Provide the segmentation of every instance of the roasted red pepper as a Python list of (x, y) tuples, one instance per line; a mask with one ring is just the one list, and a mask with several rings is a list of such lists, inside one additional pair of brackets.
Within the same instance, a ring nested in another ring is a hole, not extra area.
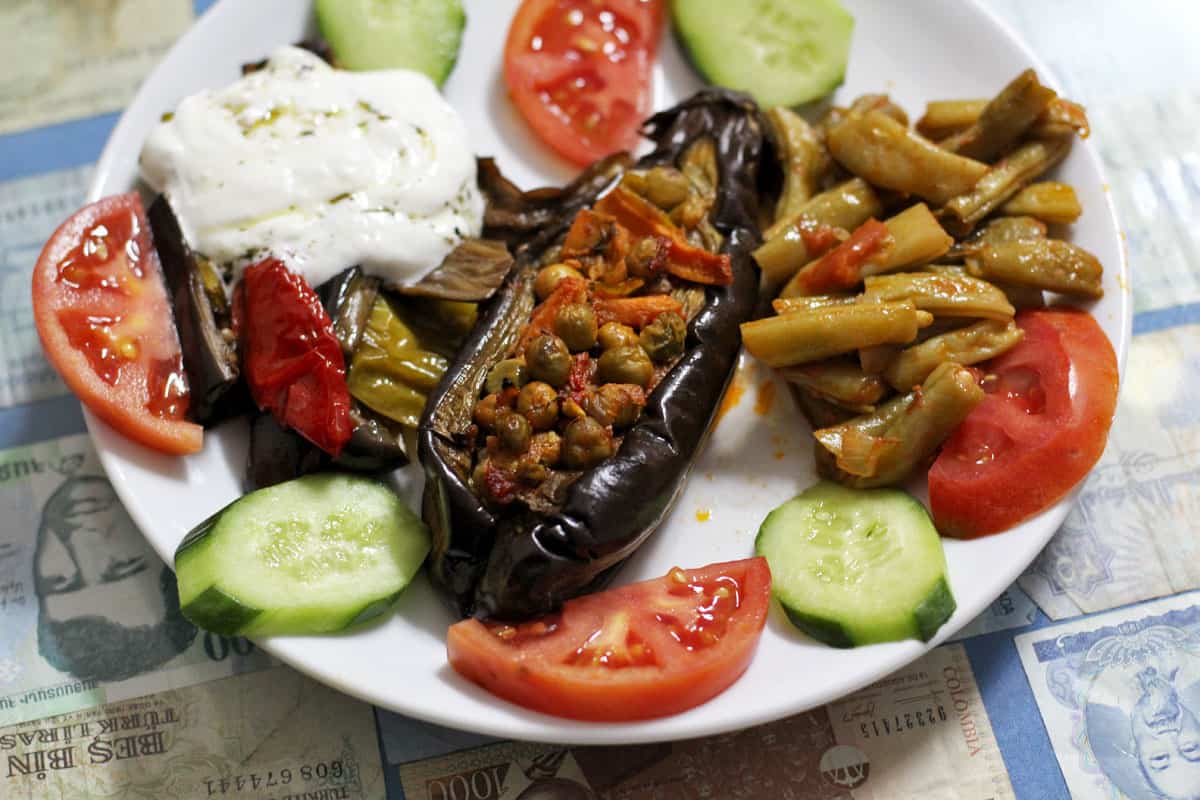
[(344, 358), (330, 320), (319, 298), (302, 277), (290, 271), (279, 259), (269, 258), (246, 268), (235, 305), (236, 325), (241, 342), (244, 372), (254, 403), (322, 449), (336, 457), (351, 436), (353, 425), (350, 415), (351, 401), (347, 386)]
[(649, 236), (663, 239), (668, 243), (666, 269), (671, 274), (682, 279), (701, 284), (727, 286), (733, 282), (733, 273), (729, 254), (713, 253), (687, 242), (683, 234), (659, 208), (622, 186), (618, 186), (598, 201), (595, 207), (596, 211), (610, 216), (636, 236), (642, 237)]

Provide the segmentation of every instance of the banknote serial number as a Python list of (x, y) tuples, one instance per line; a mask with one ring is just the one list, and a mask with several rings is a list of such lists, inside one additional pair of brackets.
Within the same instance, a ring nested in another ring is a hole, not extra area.
[[(262, 773), (254, 772), (204, 780), (208, 796), (220, 796), (232, 792), (237, 793), (286, 786), (296, 780), (307, 782), (314, 780), (340, 779), (345, 776), (347, 771), (340, 760), (300, 765), (297, 769), (283, 768)], [(335, 792), (329, 795), (329, 799), (348, 795)], [(343, 789), (347, 787), (331, 787), (331, 789)]]

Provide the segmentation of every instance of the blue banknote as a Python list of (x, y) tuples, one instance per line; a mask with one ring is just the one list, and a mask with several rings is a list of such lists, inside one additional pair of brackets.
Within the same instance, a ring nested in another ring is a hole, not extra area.
[(0, 183), (0, 408), (49, 398), (66, 393), (66, 388), (44, 358), (33, 322), (30, 285), (33, 266), (43, 245), (59, 224), (82, 204), (92, 170), (89, 165)]
[(1200, 408), (1194, 401), (1200, 390), (1200, 357), (1194, 346), (1200, 339), (1200, 325), (1187, 325), (1136, 336), (1131, 346), (1118, 409), (1105, 453), (1061, 530), (1018, 582), (1050, 618), (1060, 619), (1103, 610), (1200, 587)]
[(1193, 800), (1200, 797), (1200, 594), (1193, 592), (1019, 635), (1015, 641), (1068, 787), (1075, 797), (1141, 800)]

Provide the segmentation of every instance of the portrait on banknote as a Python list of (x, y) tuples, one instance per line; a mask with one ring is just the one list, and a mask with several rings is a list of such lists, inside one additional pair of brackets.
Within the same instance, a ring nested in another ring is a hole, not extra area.
[(1129, 800), (1200, 800), (1200, 635), (1200, 606), (1193, 605), (1159, 614), (1144, 613), (1110, 624), (1091, 622), (1090, 627), (1055, 636), (1050, 628), (1030, 635), (1021, 653), (1032, 681), (1043, 681), (1033, 686), (1065, 774), (1074, 791), (1083, 794), (1082, 785), (1107, 785)]
[[(44, 503), (37, 533), (34, 584), (38, 605), (38, 650), (51, 666), (80, 680), (121, 681), (158, 667), (185, 651), (196, 636), (196, 629), (181, 615), (174, 573), (158, 560), (127, 514), (107, 478), (93, 475), (68, 475)], [(100, 613), (100, 609), (121, 609), (123, 613), (116, 618)]]

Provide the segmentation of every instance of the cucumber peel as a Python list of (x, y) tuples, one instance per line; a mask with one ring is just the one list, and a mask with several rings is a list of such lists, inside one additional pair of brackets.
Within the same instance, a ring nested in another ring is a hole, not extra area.
[(772, 590), (792, 623), (807, 635), (838, 648), (913, 638), (929, 641), (957, 607), (946, 576), (946, 562), (941, 540), (924, 507), (907, 493), (893, 489), (857, 490), (822, 481), (771, 512), (763, 522), (756, 540), (757, 553), (767, 558), (773, 577)]
[(696, 69), (710, 82), (750, 93), (764, 108), (777, 105), (791, 106), (809, 102), (832, 92), (843, 82), (855, 20), (836, 0), (745, 0), (736, 3), (725, 0), (672, 0), (671, 9), (675, 30)]
[(410, 69), (422, 72), (440, 86), (447, 78), (455, 65), (466, 20), (461, 0), (316, 0), (316, 12), (319, 29), (330, 45), (339, 66), (353, 70)]
[(224, 635), (266, 635), (320, 633), (340, 630), (385, 612), (413, 578), (431, 548), (429, 529), (390, 489), (367, 477), (335, 473), (306, 476), (253, 492), (237, 500), (197, 526), (180, 544), (175, 561), (182, 613), (197, 626)]

